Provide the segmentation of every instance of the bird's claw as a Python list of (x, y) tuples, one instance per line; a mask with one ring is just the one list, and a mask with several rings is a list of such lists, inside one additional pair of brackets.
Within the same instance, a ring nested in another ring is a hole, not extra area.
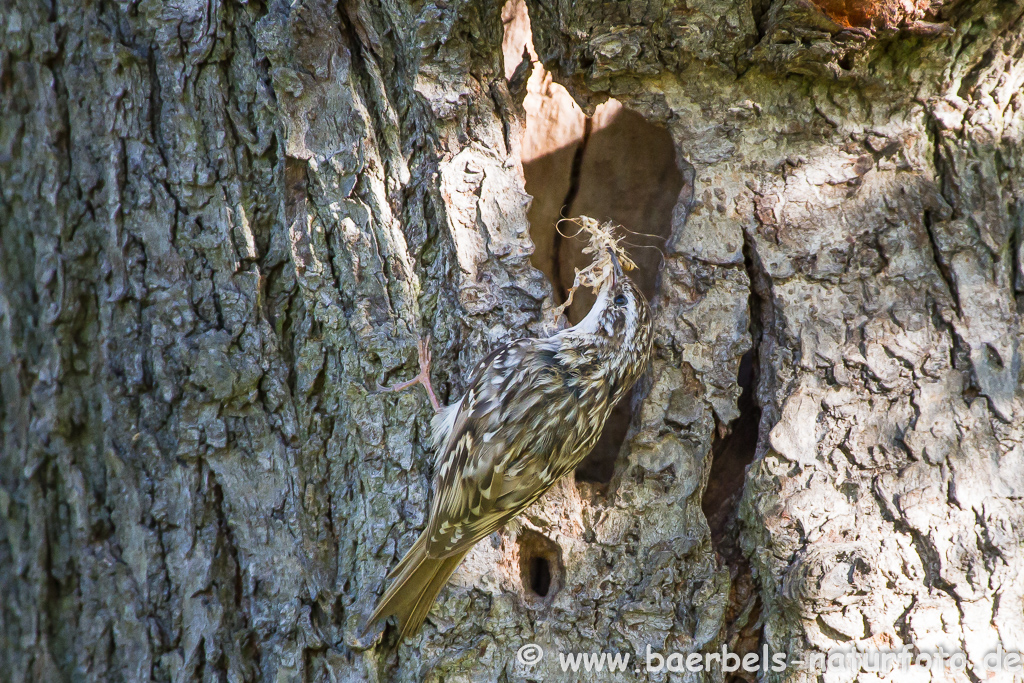
[(425, 387), (432, 406), (437, 413), (441, 408), (432, 386), (429, 373), (431, 360), (430, 341), (430, 335), (428, 334), (423, 338), (417, 341), (419, 372), (415, 377), (409, 380), (395, 384), (389, 387), (384, 387), (378, 384), (378, 390), (373, 394), (397, 392), (404, 390), (416, 384), (421, 384)]

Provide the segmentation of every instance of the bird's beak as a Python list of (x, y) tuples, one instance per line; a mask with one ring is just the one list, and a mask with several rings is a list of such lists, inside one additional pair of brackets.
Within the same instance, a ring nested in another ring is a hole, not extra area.
[(619, 279), (623, 276), (623, 272), (621, 266), (614, 249), (608, 248), (608, 251), (611, 257), (612, 263), (612, 269), (611, 286), (614, 287)]

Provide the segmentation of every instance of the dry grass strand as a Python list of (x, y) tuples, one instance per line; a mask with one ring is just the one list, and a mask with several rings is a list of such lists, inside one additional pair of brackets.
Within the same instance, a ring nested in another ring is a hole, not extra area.
[(629, 271), (635, 269), (636, 265), (629, 257), (621, 244), (624, 237), (616, 238), (614, 233), (618, 226), (611, 222), (600, 224), (597, 220), (587, 216), (581, 216), (574, 218), (560, 220), (556, 228), (557, 230), (562, 222), (569, 222), (578, 225), (580, 229), (573, 237), (578, 237), (585, 232), (589, 237), (589, 243), (582, 249), (583, 253), (593, 255), (593, 263), (582, 269), (575, 269), (574, 285), (569, 289), (565, 302), (554, 309), (556, 318), (564, 312), (572, 302), (575, 291), (580, 287), (590, 287), (596, 294), (604, 282), (612, 274), (612, 253), (614, 253), (623, 269)]

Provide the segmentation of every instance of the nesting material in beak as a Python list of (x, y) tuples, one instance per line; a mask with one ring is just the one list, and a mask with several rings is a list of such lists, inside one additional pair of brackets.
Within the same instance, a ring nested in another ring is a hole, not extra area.
[(636, 266), (619, 243), (622, 238), (615, 239), (614, 231), (617, 226), (610, 222), (601, 225), (594, 219), (583, 215), (570, 221), (580, 226), (578, 235), (585, 232), (589, 234), (589, 244), (582, 250), (584, 254), (594, 254), (594, 259), (591, 264), (582, 270), (576, 269), (574, 284), (570, 289), (566, 301), (555, 309), (555, 317), (561, 315), (571, 303), (576, 289), (582, 286), (591, 287), (596, 294), (606, 282), (611, 286), (615, 285), (618, 277), (622, 277), (625, 270), (633, 270)]

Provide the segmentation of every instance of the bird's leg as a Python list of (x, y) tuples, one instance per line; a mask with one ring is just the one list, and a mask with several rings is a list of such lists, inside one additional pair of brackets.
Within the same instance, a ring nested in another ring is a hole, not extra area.
[(423, 339), (418, 340), (417, 345), (418, 350), (419, 372), (413, 379), (387, 387), (380, 387), (378, 392), (395, 392), (404, 390), (419, 383), (425, 387), (432, 406), (435, 412), (439, 412), (441, 407), (431, 384), (430, 375), (431, 352), (429, 346), (430, 336), (429, 334)]

